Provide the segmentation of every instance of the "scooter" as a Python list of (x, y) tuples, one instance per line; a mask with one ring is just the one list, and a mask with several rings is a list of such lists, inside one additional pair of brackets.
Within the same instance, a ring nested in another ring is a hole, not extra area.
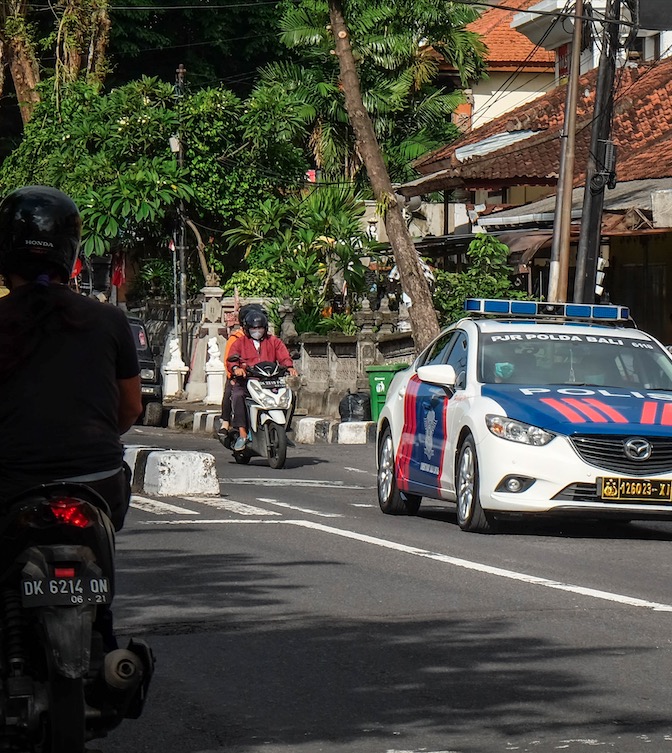
[(87, 741), (105, 736), (125, 718), (140, 717), (154, 665), (152, 650), (144, 642), (131, 639), (125, 649), (117, 648), (112, 632), (109, 608), (114, 592), (114, 531), (106, 501), (85, 485), (70, 483), (43, 484), (9, 501), (0, 522), (0, 749), (44, 753), (84, 753)]
[(245, 400), (248, 430), (248, 441), (244, 449), (236, 452), (233, 448), (240, 433), (233, 427), (226, 435), (218, 434), (219, 441), (228, 449), (232, 449), (234, 461), (239, 464), (248, 464), (252, 457), (258, 456), (267, 458), (270, 468), (281, 469), (285, 465), (288, 446), (293, 444), (286, 434), (290, 430), (295, 404), (294, 393), (287, 383), (288, 369), (275, 362), (261, 362), (247, 369), (247, 380), (246, 385), (248, 394)]

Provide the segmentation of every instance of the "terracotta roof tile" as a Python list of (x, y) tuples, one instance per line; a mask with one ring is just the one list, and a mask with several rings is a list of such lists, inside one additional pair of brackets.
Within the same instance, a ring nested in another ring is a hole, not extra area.
[[(511, 185), (528, 181), (537, 183), (556, 175), (559, 169), (560, 135), (563, 124), (566, 86), (562, 86), (474, 130), (458, 141), (418, 160), (415, 166), (422, 175), (452, 168), (450, 174), (471, 182), (506, 181)], [(617, 71), (612, 138), (618, 149), (617, 173), (620, 182), (648, 178), (672, 177), (672, 58), (667, 58), (652, 64)], [(577, 109), (577, 133), (575, 185), (583, 182), (588, 153), (597, 71), (593, 70), (580, 79), (580, 99)], [(535, 135), (487, 155), (475, 156), (463, 162), (456, 159), (455, 148), (480, 142), (493, 135), (521, 130), (539, 131)]]
[(488, 48), (487, 62), (490, 69), (517, 67), (522, 64), (527, 68), (532, 68), (553, 71), (555, 58), (553, 53), (542, 48), (538, 48), (523, 34), (511, 28), (511, 23), (517, 12), (524, 11), (540, 0), (500, 0), (500, 4), (505, 5), (507, 9), (488, 8), (479, 19), (468, 25), (468, 29), (480, 34)]

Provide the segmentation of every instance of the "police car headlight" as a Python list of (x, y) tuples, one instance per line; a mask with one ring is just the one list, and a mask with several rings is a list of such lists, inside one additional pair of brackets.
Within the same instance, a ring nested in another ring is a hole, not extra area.
[(534, 426), (502, 416), (492, 415), (486, 415), (486, 424), (491, 433), (499, 437), (507, 440), (534, 446), (543, 446), (549, 443), (556, 435)]
[(155, 370), (146, 368), (140, 370), (140, 376), (141, 380), (146, 381), (153, 381), (155, 378)]

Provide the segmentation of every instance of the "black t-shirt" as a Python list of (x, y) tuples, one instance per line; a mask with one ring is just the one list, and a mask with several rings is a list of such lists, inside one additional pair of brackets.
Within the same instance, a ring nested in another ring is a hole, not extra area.
[[(118, 430), (119, 394), (117, 380), (135, 377), (139, 372), (137, 354), (129, 325), (123, 311), (63, 288), (56, 293), (67, 301), (68, 315), (76, 325), (74, 329), (59, 325), (59, 317), (51, 316), (49, 336), (42, 338), (35, 351), (0, 386), (0, 494), (4, 500), (39, 483), (119, 468), (124, 457)], [(31, 294), (19, 288), (0, 301), (0, 320), (18, 303), (17, 296)]]

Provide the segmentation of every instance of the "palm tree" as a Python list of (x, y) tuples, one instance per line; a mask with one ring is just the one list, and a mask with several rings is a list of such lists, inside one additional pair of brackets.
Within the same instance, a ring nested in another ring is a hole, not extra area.
[[(348, 16), (360, 78), (363, 102), (372, 119), (375, 133), (383, 148), (393, 180), (406, 180), (409, 176), (408, 162), (455, 137), (458, 133), (451, 123), (450, 115), (462, 98), (461, 93), (449, 93), (433, 84), (439, 72), (439, 55), (456, 67), (464, 83), (481, 74), (485, 49), (479, 37), (464, 27), (479, 14), (474, 8), (439, 0), (355, 0), (348, 3)], [(333, 41), (330, 34), (327, 2), (320, 0), (303, 0), (297, 5), (289, 4), (281, 19), (282, 42), (299, 53), (300, 62), (282, 62), (269, 65), (261, 73), (260, 88), (281, 86), (292, 93), (303, 106), (302, 116), (310, 134), (309, 143), (314, 162), (330, 179), (340, 175), (351, 181), (363, 165), (348, 120), (340, 87), (338, 64), (331, 52)]]

